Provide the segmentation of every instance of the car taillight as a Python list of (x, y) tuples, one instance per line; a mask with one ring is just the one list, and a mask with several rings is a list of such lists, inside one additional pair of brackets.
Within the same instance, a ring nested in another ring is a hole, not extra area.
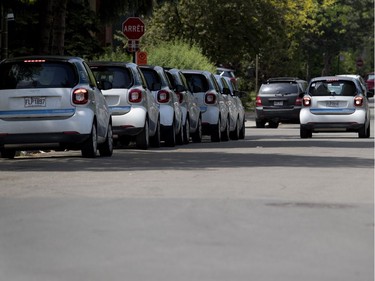
[(170, 95), (168, 91), (164, 90), (160, 90), (157, 95), (157, 101), (160, 103), (165, 103), (169, 102), (170, 98)]
[(138, 89), (134, 89), (130, 90), (128, 94), (128, 98), (129, 102), (134, 103), (138, 103), (142, 101), (142, 91)]
[(178, 98), (180, 105), (183, 101), (183, 94), (179, 92), (176, 92), (176, 94)]
[(295, 102), (295, 106), (301, 106), (302, 104), (302, 98), (298, 97), (297, 98)]
[(205, 98), (205, 103), (208, 104), (214, 104), (216, 101), (216, 95), (213, 93), (206, 93)]
[(256, 105), (257, 107), (261, 107), (262, 105), (261, 97), (259, 96), (257, 96), (256, 99)]
[(354, 105), (357, 106), (362, 106), (363, 104), (363, 97), (359, 96), (358, 96), (354, 98)]
[(87, 90), (88, 89), (77, 89), (75, 90), (74, 90), (72, 98), (74, 104), (84, 104), (88, 103), (89, 94)]
[(303, 97), (303, 98), (302, 102), (305, 107), (307, 107), (311, 106), (311, 98), (309, 97)]

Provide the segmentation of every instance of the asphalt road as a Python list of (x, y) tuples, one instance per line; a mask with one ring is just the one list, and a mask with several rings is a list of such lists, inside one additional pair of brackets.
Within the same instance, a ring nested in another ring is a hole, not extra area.
[(78, 152), (49, 153), (30, 155), (12, 160), (0, 159), (0, 280), (19, 281), (93, 281), (112, 280), (157, 281), (235, 281), (239, 280), (272, 281), (368, 281), (374, 278), (374, 139), (358, 139), (356, 134), (319, 134), (310, 139), (300, 139), (298, 125), (286, 124), (276, 129), (255, 129), (253, 120), (248, 120), (245, 140), (211, 144), (207, 138), (200, 144), (140, 151), (130, 148), (116, 150), (112, 158), (83, 159)]

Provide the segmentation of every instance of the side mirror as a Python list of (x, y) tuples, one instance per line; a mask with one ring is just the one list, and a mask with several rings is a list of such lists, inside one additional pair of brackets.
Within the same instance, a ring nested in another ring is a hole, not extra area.
[(303, 98), (303, 96), (307, 93), (303, 92), (299, 94), (299, 98)]
[(367, 97), (370, 98), (374, 97), (374, 92), (370, 91), (367, 92)]

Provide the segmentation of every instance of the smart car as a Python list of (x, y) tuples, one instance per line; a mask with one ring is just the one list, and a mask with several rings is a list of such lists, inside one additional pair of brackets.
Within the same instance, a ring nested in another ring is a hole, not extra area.
[[(6, 59), (0, 62), (0, 146), (1, 156), (5, 158), (14, 158), (17, 150), (53, 149), (58, 150), (81, 150), (82, 157), (96, 157), (98, 149), (101, 156), (111, 156), (113, 152), (113, 147), (111, 115), (107, 103), (93, 74), (84, 60), (78, 57), (42, 56), (25, 57)], [(101, 88), (106, 89), (106, 85), (102, 84)]]
[(357, 132), (359, 138), (370, 138), (370, 112), (368, 98), (373, 96), (371, 92), (366, 92), (366, 87), (362, 85), (360, 78), (353, 75), (346, 75), (342, 76), (329, 76), (313, 78), (310, 82), (306, 93), (303, 97), (302, 102), (302, 108), (300, 112), (300, 138), (308, 138), (312, 137), (312, 133), (325, 132)]

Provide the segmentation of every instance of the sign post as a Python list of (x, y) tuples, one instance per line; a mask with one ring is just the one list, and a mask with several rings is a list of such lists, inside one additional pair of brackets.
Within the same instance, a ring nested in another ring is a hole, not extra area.
[(129, 17), (123, 22), (122, 27), (122, 31), (124, 35), (128, 38), (128, 52), (132, 53), (133, 55), (133, 61), (135, 64), (136, 60), (136, 52), (139, 51), (139, 39), (144, 35), (145, 29), (145, 25), (142, 20), (138, 17)]

